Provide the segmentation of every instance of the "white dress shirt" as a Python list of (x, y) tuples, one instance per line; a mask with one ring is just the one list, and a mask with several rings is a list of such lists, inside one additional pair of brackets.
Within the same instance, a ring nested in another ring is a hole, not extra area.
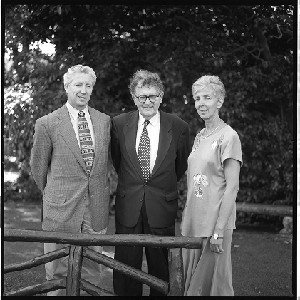
[[(70, 105), (69, 102), (66, 102), (66, 106), (69, 112), (70, 118), (71, 116), (71, 121), (73, 128), (75, 132), (79, 147), (80, 148), (81, 148), (79, 139), (78, 128), (78, 114), (79, 110)], [(85, 114), (85, 115), (88, 125), (93, 143), (93, 149), (95, 146), (95, 141), (94, 132), (90, 116), (88, 110), (88, 106), (87, 106), (82, 110)]]
[[(150, 174), (151, 174), (154, 167), (157, 156), (158, 146), (159, 142), (160, 128), (160, 114), (161, 113), (157, 112), (158, 113), (149, 120), (150, 122), (147, 126), (148, 135), (150, 140)], [(139, 117), (137, 134), (136, 139), (136, 151), (138, 154), (138, 146), (140, 141), (140, 137), (142, 133), (144, 125), (145, 119), (139, 112)]]

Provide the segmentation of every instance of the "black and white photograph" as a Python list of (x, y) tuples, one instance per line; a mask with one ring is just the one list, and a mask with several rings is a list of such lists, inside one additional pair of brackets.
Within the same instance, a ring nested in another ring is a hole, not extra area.
[(297, 133), (300, 114), (299, 83), (298, 1), (281, 1), (218, 2), (211, 0), (187, 3), (101, 2), (1, 2), (2, 64), (2, 150), (1, 241), (2, 273), (1, 296), (239, 296), (277, 296), (296, 299), (300, 292), (297, 282), (297, 270), (300, 266), (297, 259), (297, 217), (299, 182), (296, 171), (299, 166), (300, 140)]

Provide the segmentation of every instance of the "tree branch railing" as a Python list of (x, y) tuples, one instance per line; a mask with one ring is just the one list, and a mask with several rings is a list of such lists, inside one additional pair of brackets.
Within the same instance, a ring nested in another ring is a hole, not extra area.
[[(102, 264), (123, 274), (131, 277), (169, 296), (178, 295), (183, 295), (184, 288), (183, 283), (182, 248), (190, 248), (192, 249), (201, 248), (201, 244), (198, 238), (186, 237), (164, 237), (148, 235), (129, 235), (121, 234), (107, 235), (72, 233), (51, 232), (27, 230), (15, 229), (4, 229), (4, 235), (3, 240), (7, 242), (33, 242), (66, 244), (66, 247), (47, 253), (24, 262), (11, 264), (4, 267), (4, 274), (32, 268), (52, 261), (60, 258), (68, 256), (68, 271), (65, 279), (55, 280), (51, 280), (14, 291), (9, 292), (2, 294), (5, 296), (28, 296), (45, 293), (59, 289), (66, 288), (66, 295), (80, 295), (80, 290), (86, 291), (89, 294), (94, 296), (109, 295), (115, 295), (110, 291), (100, 288), (81, 278), (82, 259), (85, 257), (99, 264)], [(116, 260), (87, 248), (85, 246), (97, 246), (110, 246), (123, 245), (157, 247), (166, 247), (169, 251), (169, 282), (164, 281), (153, 276), (141, 270), (136, 269)], [(237, 211), (240, 212), (282, 216), (284, 227), (288, 226), (287, 218), (291, 222), (293, 214), (293, 208), (289, 206), (268, 205), (248, 203), (237, 203)], [(289, 232), (288, 228), (284, 228), (283, 232)]]
[(253, 203), (237, 202), (236, 204), (236, 208), (238, 212), (244, 212), (249, 213), (262, 214), (269, 215), (286, 217), (287, 216), (292, 217), (293, 215), (293, 208), (292, 206), (280, 205), (274, 205), (258, 203)]
[(251, 213), (255, 214), (259, 214), (275, 216), (283, 217), (282, 223), (283, 225), (283, 229), (281, 229), (279, 233), (284, 234), (292, 234), (293, 230), (293, 208), (292, 206), (280, 205), (274, 205), (258, 203), (253, 203), (237, 202), (236, 204), (236, 208), (237, 212)]
[[(4, 294), (4, 296), (30, 296), (60, 289), (65, 287), (67, 296), (79, 296), (82, 289), (92, 296), (115, 295), (110, 291), (100, 288), (81, 278), (81, 271), (83, 256), (98, 264), (102, 264), (123, 274), (139, 281), (159, 291), (168, 296), (179, 295), (183, 295), (184, 286), (183, 279), (182, 248), (201, 248), (201, 244), (198, 238), (184, 237), (164, 237), (148, 235), (129, 235), (121, 234), (107, 235), (53, 232), (13, 229), (5, 229), (3, 240), (7, 242), (34, 242), (66, 244), (66, 247), (60, 249), (34, 258), (25, 262), (12, 264), (4, 267), (4, 274), (16, 271), (20, 271), (41, 265), (62, 257), (68, 256), (68, 272), (65, 280), (50, 280), (43, 283), (34, 285), (10, 292)], [(134, 246), (165, 247), (169, 249), (169, 282), (164, 281), (141, 270), (136, 269), (116, 260), (87, 248), (85, 246), (105, 246), (128, 245)]]

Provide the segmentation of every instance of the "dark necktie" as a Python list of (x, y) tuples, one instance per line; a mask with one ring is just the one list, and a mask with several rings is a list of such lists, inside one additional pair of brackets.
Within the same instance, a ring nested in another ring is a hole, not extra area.
[(138, 149), (138, 157), (142, 172), (145, 181), (149, 181), (148, 180), (150, 176), (150, 140), (148, 135), (147, 126), (150, 122), (149, 120), (145, 120), (143, 130), (141, 135), (139, 144)]
[(78, 116), (78, 130), (79, 138), (81, 149), (81, 153), (85, 162), (86, 166), (87, 172), (90, 176), (90, 174), (92, 167), (94, 158), (94, 154), (93, 143), (88, 125), (85, 115), (84, 111), (79, 111)]

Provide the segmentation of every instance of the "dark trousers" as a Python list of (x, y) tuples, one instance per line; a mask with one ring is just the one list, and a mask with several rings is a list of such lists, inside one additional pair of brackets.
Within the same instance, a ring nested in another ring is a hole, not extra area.
[[(163, 248), (145, 247), (145, 251), (148, 269), (148, 273), (167, 282), (169, 281), (168, 260), (168, 248)], [(116, 221), (116, 234), (148, 234), (162, 236), (175, 236), (175, 223), (173, 226), (165, 228), (151, 228), (148, 223), (145, 206), (145, 204), (143, 204), (137, 224), (133, 227), (125, 227)], [(113, 273), (113, 285), (115, 294), (122, 296), (142, 296), (142, 283), (114, 270)], [(115, 246), (115, 259), (137, 269), (141, 269), (143, 257), (143, 247), (133, 246)], [(164, 296), (163, 294), (150, 287), (150, 296)]]

